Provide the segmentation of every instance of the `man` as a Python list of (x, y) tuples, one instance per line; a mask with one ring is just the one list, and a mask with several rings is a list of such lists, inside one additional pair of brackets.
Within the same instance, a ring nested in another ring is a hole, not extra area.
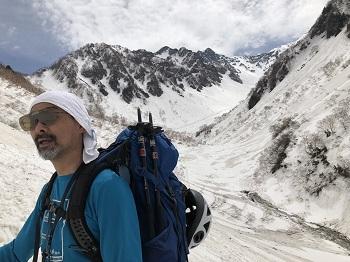
[[(73, 94), (59, 91), (48, 91), (36, 97), (30, 108), (30, 113), (20, 118), (20, 125), (25, 131), (29, 131), (34, 141), (40, 156), (45, 159), (51, 161), (57, 173), (51, 193), (50, 204), (55, 205), (61, 205), (65, 211), (69, 205), (70, 187), (70, 181), (79, 167), (92, 161), (98, 157), (98, 152), (96, 148), (96, 135), (91, 126), (91, 120), (81, 100)], [(111, 170), (107, 169), (99, 173), (92, 185), (86, 203), (85, 216), (89, 229), (100, 244), (101, 255), (104, 262), (124, 262), (129, 261), (134, 262), (142, 261), (141, 246), (136, 208), (131, 191), (128, 184)], [(0, 262), (10, 262), (27, 261), (34, 255), (35, 237), (37, 233), (37, 220), (40, 224), (40, 245), (43, 261), (66, 261), (71, 262), (90, 261), (88, 257), (82, 253), (73, 237), (68, 224), (64, 218), (56, 219), (56, 214), (50, 210), (46, 210), (41, 220), (40, 209), (44, 196), (44, 188), (38, 198), (34, 209), (16, 238), (8, 244), (0, 248)]]

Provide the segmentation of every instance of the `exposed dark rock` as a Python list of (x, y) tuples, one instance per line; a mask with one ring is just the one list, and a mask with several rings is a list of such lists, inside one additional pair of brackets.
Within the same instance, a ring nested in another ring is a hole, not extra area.
[(155, 75), (151, 75), (151, 79), (147, 84), (147, 90), (151, 95), (159, 97), (163, 94), (163, 90), (161, 89), (158, 81)]
[[(170, 59), (162, 62), (158, 68), (159, 71), (177, 87), (183, 88), (183, 85), (179, 86), (178, 82), (186, 81), (190, 87), (199, 91), (206, 87), (217, 84), (220, 84), (222, 79), (222, 75), (229, 71), (229, 77), (235, 81), (242, 83), (237, 70), (223, 56), (217, 54), (212, 50), (208, 48), (203, 52), (200, 51), (195, 53), (183, 47), (178, 50), (165, 47), (156, 53), (160, 54), (167, 51), (172, 54), (176, 54), (183, 59), (180, 66), (174, 61)], [(162, 82), (162, 78), (157, 77), (161, 83)]]
[[(168, 88), (183, 96), (186, 85), (200, 92), (203, 89), (216, 85), (220, 85), (224, 75), (228, 75), (234, 81), (241, 83), (240, 72), (233, 66), (240, 60), (236, 58), (229, 58), (215, 53), (212, 49), (208, 48), (204, 51), (194, 52), (184, 47), (177, 49), (173, 49), (167, 46), (154, 53), (141, 49), (134, 51), (118, 46), (113, 46), (102, 43), (98, 44), (88, 44), (74, 52), (61, 59), (50, 68), (53, 71), (53, 75), (61, 82), (66, 82), (69, 88), (77, 88), (82, 86), (80, 74), (84, 77), (86, 85), (94, 85), (104, 96), (108, 95), (108, 87), (120, 95), (128, 104), (135, 98), (144, 99), (150, 96), (162, 96), (164, 92), (163, 88)], [(77, 60), (83, 61), (82, 65), (80, 69)], [(38, 75), (46, 70), (35, 73)], [(259, 62), (259, 57), (254, 59)]]
[(277, 83), (283, 81), (283, 80), (288, 73), (289, 71), (289, 64), (291, 59), (288, 55), (284, 55), (284, 56), (276, 60), (276, 61), (260, 80), (258, 82), (255, 87), (251, 93), (248, 103), (248, 108), (250, 109), (254, 107), (260, 100), (262, 96), (265, 92), (270, 92), (276, 87)]
[(218, 57), (219, 55), (215, 53), (212, 49), (208, 48), (204, 51), (204, 53), (208, 58), (213, 60), (218, 59)]
[(167, 46), (165, 46), (159, 50), (154, 54), (159, 55), (163, 53), (168, 52), (170, 56), (178, 52), (178, 49), (173, 49)]
[(119, 80), (122, 77), (120, 76), (119, 76), (117, 72), (115, 73), (110, 75), (109, 82), (108, 82), (111, 88), (118, 93), (120, 93)]
[(107, 97), (108, 93), (105, 88), (105, 86), (101, 83), (98, 84), (99, 90), (105, 97), (106, 95)]
[(179, 56), (183, 57), (188, 55), (192, 53), (193, 52), (189, 50), (184, 47), (181, 47), (178, 52)]
[(333, 168), (335, 172), (341, 176), (345, 177), (346, 178), (350, 178), (350, 171), (349, 167), (343, 167), (338, 164), (336, 165), (334, 165)]
[(233, 80), (239, 83), (243, 84), (243, 82), (239, 76), (238, 73), (230, 72), (229, 77)]
[(306, 41), (302, 43), (299, 49), (299, 51), (305, 50), (310, 44), (310, 42), (308, 41)]
[(67, 83), (69, 88), (74, 89), (78, 86), (77, 81), (77, 76), (79, 68), (75, 62), (75, 60), (72, 56), (68, 56), (59, 60), (52, 66), (53, 74), (60, 82), (62, 82), (66, 79), (67, 79)]
[(318, 19), (315, 24), (310, 30), (310, 37), (312, 38), (321, 34), (326, 33), (326, 37), (329, 38), (333, 36), (337, 36), (348, 23), (349, 23), (350, 17), (349, 15), (340, 12), (340, 11), (332, 1), (330, 1), (327, 6), (323, 9), (323, 11), (321, 15)]
[(282, 167), (282, 165), (281, 165), (283, 161), (287, 156), (285, 152), (290, 143), (290, 137), (287, 135), (282, 135), (280, 145), (279, 143), (279, 147), (277, 150), (278, 152), (276, 156), (277, 156), (275, 160), (276, 161), (272, 168), (271, 169), (271, 173), (275, 173), (276, 171)]
[(134, 75), (135, 79), (136, 79), (143, 83), (145, 80), (146, 74), (147, 72), (145, 68), (141, 66), (140, 66), (137, 72), (136, 71)]
[(134, 97), (140, 98), (140, 99), (149, 97), (149, 95), (141, 89), (136, 86), (135, 83), (131, 80), (130, 80), (127, 85), (127, 87), (122, 90), (122, 98), (123, 98), (125, 102), (130, 103)]
[(80, 73), (84, 76), (91, 79), (92, 83), (95, 84), (105, 76), (107, 75), (107, 72), (103, 67), (102, 63), (99, 61), (95, 61), (88, 59), (84, 64), (81, 69)]

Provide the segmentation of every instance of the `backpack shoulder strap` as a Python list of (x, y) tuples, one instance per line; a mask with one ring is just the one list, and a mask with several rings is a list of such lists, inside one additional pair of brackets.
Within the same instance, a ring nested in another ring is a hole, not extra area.
[(57, 172), (55, 172), (51, 177), (49, 181), (44, 187), (44, 191), (42, 201), (40, 207), (40, 211), (43, 212), (45, 211), (49, 204), (50, 200), (51, 193), (53, 186), (55, 180), (57, 176)]
[(87, 225), (84, 213), (86, 202), (86, 200), (92, 184), (97, 175), (103, 170), (109, 168), (108, 164), (103, 162), (97, 164), (93, 161), (84, 167), (79, 174), (77, 180), (72, 189), (72, 194), (70, 199), (69, 206), (67, 211), (67, 215), (68, 221), (74, 237), (77, 243), (83, 251), (83, 253), (89, 257), (92, 261), (97, 262), (102, 262), (102, 260), (100, 252), (99, 243), (94, 237)]
[(38, 254), (40, 245), (40, 235), (41, 221), (43, 217), (44, 213), (48, 206), (50, 201), (50, 197), (53, 185), (57, 175), (56, 171), (51, 177), (49, 181), (44, 187), (43, 192), (43, 196), (40, 203), (40, 217), (37, 219), (36, 224), (35, 238), (34, 247), (33, 262), (37, 262), (38, 258)]

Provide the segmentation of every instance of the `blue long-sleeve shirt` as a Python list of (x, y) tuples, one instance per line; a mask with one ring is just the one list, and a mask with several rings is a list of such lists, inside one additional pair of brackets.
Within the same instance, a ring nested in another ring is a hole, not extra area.
[[(97, 176), (92, 185), (87, 200), (85, 210), (85, 216), (88, 227), (100, 244), (101, 255), (104, 262), (142, 262), (141, 243), (136, 209), (132, 194), (128, 184), (123, 179), (110, 170), (104, 170)], [(22, 262), (27, 261), (33, 256), (36, 224), (40, 216), (40, 206), (43, 196), (43, 191), (39, 196), (36, 206), (17, 236), (13, 241), (4, 246), (0, 247), (0, 262)], [(65, 220), (61, 218), (58, 223), (55, 229), (52, 240), (50, 261), (81, 262), (90, 261), (87, 257), (80, 252), (69, 227)], [(53, 185), (51, 196), (51, 200), (59, 204), (71, 176), (58, 176)], [(50, 212), (46, 211), (41, 224), (41, 249), (45, 250), (46, 246), (49, 223), (53, 223), (55, 217), (49, 215)], [(67, 198), (64, 203), (65, 209), (69, 203), (69, 198)]]

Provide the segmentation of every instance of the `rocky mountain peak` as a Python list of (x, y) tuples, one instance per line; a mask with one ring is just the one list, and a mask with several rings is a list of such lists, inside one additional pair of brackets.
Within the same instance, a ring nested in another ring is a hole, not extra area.
[(183, 57), (187, 55), (192, 54), (192, 53), (193, 52), (188, 49), (184, 47), (181, 47), (178, 52), (179, 56)]
[(210, 48), (207, 48), (204, 52), (205, 54), (210, 56), (215, 55), (217, 54)]
[(178, 52), (178, 49), (174, 49), (167, 46), (164, 46), (155, 53), (157, 55), (161, 55), (165, 53), (169, 53), (167, 54), (170, 55), (170, 56)]
[(161, 96), (164, 92), (164, 88), (168, 88), (182, 96), (185, 91), (186, 87), (194, 89), (198, 92), (213, 85), (220, 85), (225, 74), (235, 82), (242, 83), (240, 76), (240, 70), (232, 64), (232, 58), (217, 54), (212, 49), (208, 48), (204, 51), (199, 51), (195, 52), (183, 47), (176, 49), (165, 46), (155, 53), (141, 49), (133, 51), (123, 47), (115, 45), (110, 45), (103, 43), (90, 43), (62, 58), (49, 68), (38, 71), (36, 75), (40, 77), (41, 74), (49, 70), (56, 79), (61, 82), (66, 82), (68, 87), (73, 89), (81, 87), (89, 82), (98, 88), (101, 93), (106, 96), (111, 92), (115, 92), (121, 95), (124, 101), (130, 103), (134, 98), (142, 99), (146, 99), (152, 96)]
[(337, 36), (342, 30), (346, 25), (347, 29), (348, 36), (350, 39), (350, 2), (347, 0), (334, 0), (329, 2), (323, 10), (321, 15), (311, 29), (309, 33), (311, 38), (320, 35), (325, 34), (328, 39), (333, 36)]

